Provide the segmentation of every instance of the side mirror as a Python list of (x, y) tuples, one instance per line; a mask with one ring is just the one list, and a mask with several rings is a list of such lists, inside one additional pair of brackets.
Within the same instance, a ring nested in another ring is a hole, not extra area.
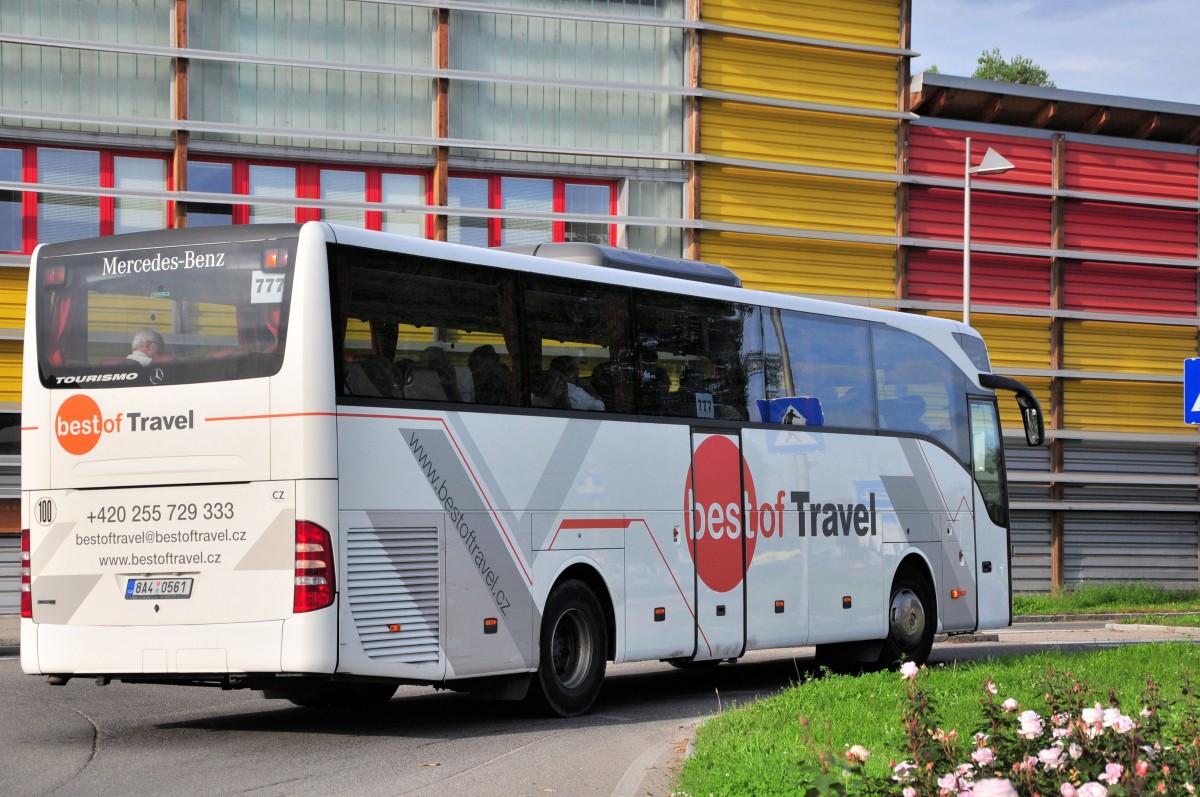
[(1026, 392), (1017, 394), (1016, 398), (1021, 411), (1027, 445), (1032, 447), (1041, 445), (1044, 440), (1044, 421), (1040, 405), (1036, 399), (1031, 393)]
[(1015, 394), (1021, 413), (1027, 445), (1032, 447), (1041, 445), (1045, 439), (1044, 417), (1040, 404), (1031, 391), (1017, 380), (993, 374), (980, 374), (979, 379), (981, 386), (995, 390), (1008, 390)]

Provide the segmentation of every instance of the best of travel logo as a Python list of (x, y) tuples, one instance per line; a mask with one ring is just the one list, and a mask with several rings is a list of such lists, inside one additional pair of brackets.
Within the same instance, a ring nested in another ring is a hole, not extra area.
[(177, 429), (194, 429), (194, 410), (188, 410), (186, 414), (168, 415), (151, 415), (140, 412), (120, 412), (106, 418), (97, 403), (89, 396), (82, 394), (74, 394), (66, 399), (59, 408), (54, 421), (54, 433), (59, 444), (67, 453), (78, 456), (86, 454), (94, 449), (104, 434), (119, 434), (123, 432), (151, 432)]
[(760, 539), (783, 538), (785, 526), (785, 512), (795, 512), (795, 527), (800, 537), (840, 538), (878, 536), (876, 494), (870, 492), (866, 502), (813, 501), (810, 492), (776, 490), (774, 503), (758, 503), (753, 475), (737, 444), (728, 437), (711, 436), (697, 447), (685, 482), (684, 505), (686, 540), (700, 580), (715, 592), (724, 593), (738, 587), (750, 565)]

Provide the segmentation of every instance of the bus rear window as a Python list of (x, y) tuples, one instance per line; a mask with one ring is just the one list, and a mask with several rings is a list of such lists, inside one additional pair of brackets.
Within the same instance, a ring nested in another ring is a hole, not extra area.
[(269, 376), (277, 372), (282, 362), (296, 242), (295, 237), (202, 244), (163, 238), (160, 233), (104, 238), (105, 251), (80, 252), (77, 243), (43, 247), (35, 265), (38, 361), (44, 386), (93, 389), (141, 384), (182, 384)]

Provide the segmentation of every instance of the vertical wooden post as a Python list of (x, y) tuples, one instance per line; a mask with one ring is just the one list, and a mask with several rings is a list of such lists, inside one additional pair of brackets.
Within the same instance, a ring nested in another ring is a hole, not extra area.
[[(188, 58), (177, 57), (173, 59), (172, 90), (173, 118), (178, 121), (186, 121), (188, 117)], [(173, 191), (182, 192), (187, 190), (188, 134), (186, 130), (178, 129), (173, 132), (173, 148), (171, 171)], [(188, 48), (188, 0), (174, 0), (172, 8), (172, 28), (173, 46), (180, 50)], [(177, 228), (187, 227), (187, 206), (185, 202), (175, 200), (172, 204), (173, 209), (170, 226)]]
[[(1051, 589), (1061, 589), (1065, 582), (1064, 543), (1065, 510), (1052, 508), (1050, 515), (1050, 531)], [(1056, 436), (1050, 440), (1050, 497), (1052, 501), (1062, 501), (1064, 497), (1064, 486), (1057, 477), (1065, 471), (1065, 440)], [(1057, 431), (1064, 429), (1063, 402), (1064, 388), (1062, 376), (1051, 376), (1050, 389), (1050, 429)], [(1055, 316), (1050, 323), (1050, 368), (1058, 372), (1064, 366), (1064, 320)], [(1062, 249), (1065, 243), (1064, 214), (1065, 198), (1056, 195), (1051, 202), (1051, 246), (1055, 249)], [(1061, 190), (1065, 182), (1065, 137), (1061, 134), (1055, 134), (1052, 146), (1052, 188)], [(1062, 310), (1064, 306), (1063, 287), (1064, 260), (1056, 256), (1051, 259), (1050, 271), (1051, 309)]]
[[(701, 214), (700, 185), (701, 180), (700, 165), (696, 160), (689, 160), (687, 166), (687, 179), (685, 184), (684, 211), (685, 218), (691, 220), (699, 219)], [(692, 28), (686, 32), (686, 55), (687, 87), (694, 89), (700, 86), (701, 37), (699, 30)], [(688, 96), (687, 101), (685, 153), (692, 155), (699, 154), (701, 149), (700, 118), (700, 99), (696, 96)], [(701, 253), (699, 230), (689, 227), (684, 230), (684, 257), (692, 259), (700, 259)], [(701, 18), (702, 0), (688, 0), (687, 16), (690, 21), (698, 22)]]
[[(898, 237), (907, 236), (909, 226), (909, 185), (905, 182), (898, 182), (895, 195), (896, 209), (895, 232)], [(894, 298), (905, 299), (908, 293), (908, 247), (898, 244), (896, 248)], [(910, 56), (900, 56), (897, 91), (898, 101), (897, 110), (903, 114), (911, 108), (910, 87)], [(908, 164), (910, 133), (910, 126), (907, 120), (899, 120), (897, 125), (896, 174), (908, 175)], [(899, 33), (898, 46), (907, 50), (911, 44), (911, 0), (902, 0), (900, 6)]]
[[(449, 78), (439, 77), (434, 79), (433, 116), (434, 136), (441, 142), (449, 137)], [(448, 204), (448, 167), (449, 147), (440, 142), (435, 148), (435, 158), (432, 179), (432, 205), (445, 208)], [(434, 64), (436, 69), (445, 70), (449, 68), (449, 9), (440, 8), (435, 11), (434, 50)], [(433, 236), (435, 240), (446, 241), (448, 237), (448, 217), (443, 212), (433, 215)]]

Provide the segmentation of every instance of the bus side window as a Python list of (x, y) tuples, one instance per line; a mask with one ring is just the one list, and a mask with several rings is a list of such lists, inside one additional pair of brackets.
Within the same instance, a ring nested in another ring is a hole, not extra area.
[(859, 429), (875, 428), (874, 388), (870, 363), (869, 327), (865, 322), (784, 310), (770, 310), (764, 317), (766, 389), (766, 398), (805, 397), (819, 400), (823, 426)]
[(638, 340), (639, 404), (641, 414), (707, 418), (722, 420), (747, 420), (752, 403), (747, 373), (754, 371), (753, 361), (758, 361), (758, 313), (755, 307), (732, 302), (638, 290), (635, 296), (635, 315)]
[(560, 409), (591, 413), (628, 412), (628, 389), (619, 382), (622, 372), (617, 363), (628, 361), (629, 321), (629, 294), (626, 289), (594, 283), (529, 275), (523, 280), (526, 332), (524, 344), (525, 360), (530, 366), (528, 401), (534, 408)]
[(928, 341), (902, 330), (876, 323), (872, 331), (877, 387), (877, 401), (880, 429), (930, 435), (939, 439), (966, 462), (969, 443), (965, 378), (947, 357)]

